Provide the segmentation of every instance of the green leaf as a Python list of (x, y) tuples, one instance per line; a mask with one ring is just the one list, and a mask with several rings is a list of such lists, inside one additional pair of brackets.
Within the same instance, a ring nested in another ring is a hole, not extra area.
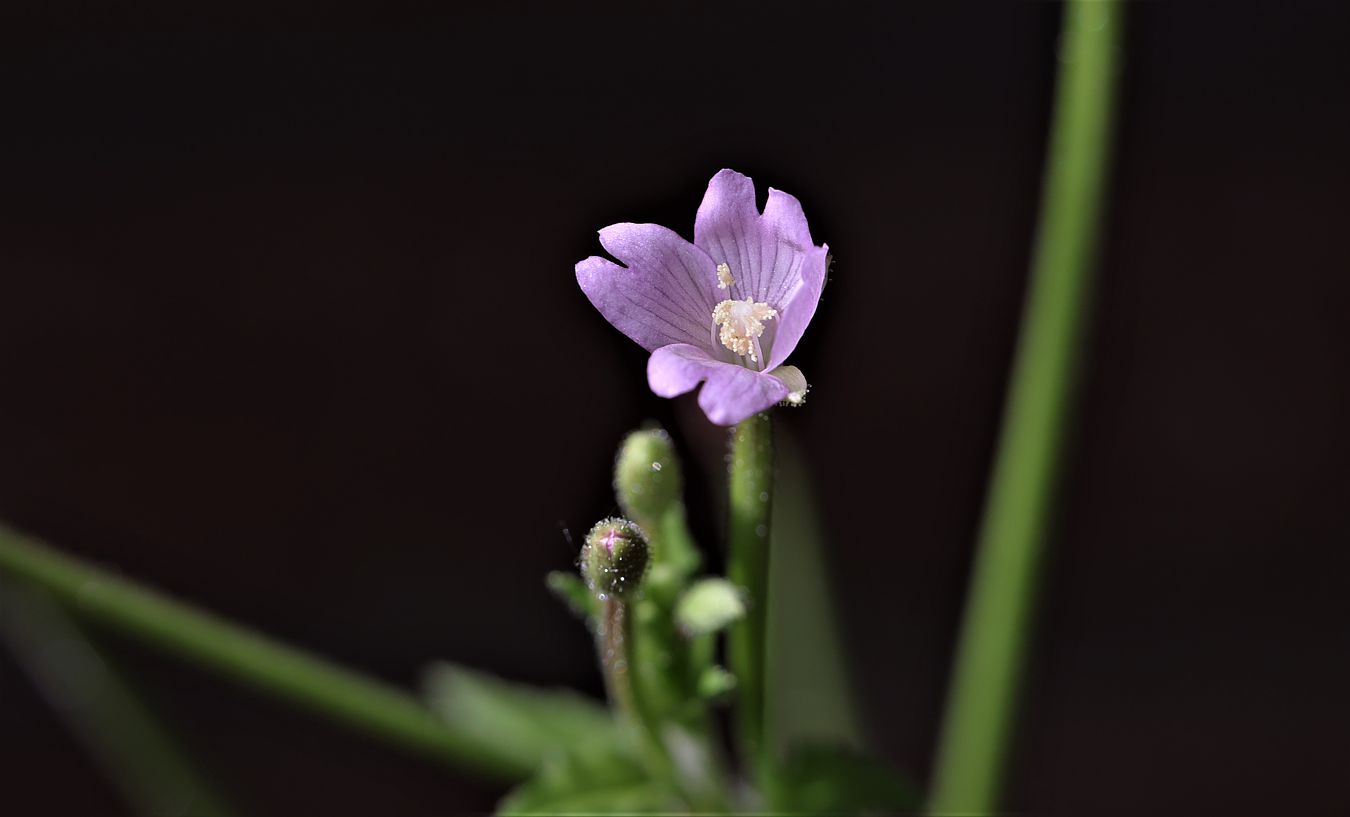
[(596, 702), (566, 689), (543, 689), (505, 681), (494, 676), (451, 663), (439, 662), (427, 668), (423, 681), (424, 697), (429, 707), (453, 729), (471, 736), (525, 768), (535, 768), (547, 758), (581, 742), (618, 740), (619, 731), (608, 710)]
[(679, 797), (667, 787), (650, 779), (640, 763), (629, 750), (631, 744), (621, 741), (617, 743), (589, 743), (573, 747), (571, 751), (555, 756), (545, 763), (535, 777), (519, 786), (498, 804), (499, 815), (639, 813), (680, 811), (684, 807)]
[(832, 600), (829, 564), (809, 479), (809, 470), (787, 427), (779, 424), (776, 488), (771, 521), (773, 555), (770, 565), (766, 644), (766, 741), (780, 757), (799, 742), (852, 746), (860, 750), (866, 745), (860, 717), (855, 707), (836, 604)]
[(629, 655), (630, 669), (634, 683), (640, 686), (642, 695), (653, 719), (662, 720), (674, 717), (689, 695), (684, 683), (686, 672), (683, 668), (683, 644), (674, 630), (669, 610), (653, 598), (645, 596), (631, 603), (630, 611), (634, 625)]
[(567, 605), (570, 611), (579, 618), (591, 618), (597, 615), (599, 610), (599, 602), (579, 575), (562, 571), (553, 571), (546, 575), (546, 585), (551, 592)]
[(914, 812), (920, 805), (917, 790), (905, 777), (878, 760), (841, 746), (808, 745), (796, 748), (776, 771), (770, 798), (772, 811), (788, 814), (891, 814)]
[(682, 502), (676, 502), (662, 516), (657, 526), (658, 562), (670, 565), (680, 577), (682, 582), (694, 574), (702, 563), (702, 557), (688, 529), (685, 509)]
[(497, 814), (502, 815), (571, 815), (661, 813), (679, 812), (681, 805), (674, 795), (649, 780), (594, 787), (541, 787), (529, 782), (518, 788), (499, 804)]
[(695, 582), (679, 601), (675, 611), (676, 622), (682, 632), (690, 636), (715, 632), (744, 616), (746, 611), (746, 604), (743, 591), (728, 580), (721, 578), (707, 578)]
[(706, 700), (720, 700), (726, 697), (736, 686), (736, 677), (724, 667), (714, 665), (707, 668), (700, 674), (697, 685), (698, 696)]

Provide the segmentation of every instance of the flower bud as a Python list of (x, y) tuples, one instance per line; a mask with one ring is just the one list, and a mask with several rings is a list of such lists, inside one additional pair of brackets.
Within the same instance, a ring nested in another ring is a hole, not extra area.
[(608, 518), (597, 523), (588, 534), (581, 555), (581, 570), (591, 591), (602, 599), (631, 597), (641, 583), (649, 561), (649, 551), (646, 536), (636, 524), (621, 518)]
[(672, 504), (679, 501), (682, 489), (682, 478), (680, 464), (669, 436), (664, 430), (657, 428), (636, 431), (629, 434), (621, 445), (615, 464), (614, 486), (616, 495), (625, 514), (653, 526)]

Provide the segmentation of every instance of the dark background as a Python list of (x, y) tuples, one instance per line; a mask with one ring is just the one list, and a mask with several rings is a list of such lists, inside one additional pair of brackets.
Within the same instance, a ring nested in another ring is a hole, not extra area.
[[(594, 230), (615, 221), (658, 221), (689, 235), (706, 179), (725, 165), (797, 195), (837, 263), (819, 313), (794, 359), (815, 385), (808, 407), (780, 417), (813, 464), (863, 706), (880, 751), (922, 779), (927, 774), (1026, 275), (1056, 58), (1059, 7), (1043, 3), (801, 6), (700, 3), (657, 9), (495, 3), (471, 12), (330, 13), (327, 34), (263, 33), (251, 17), (160, 9), (135, 22), (109, 11), (31, 16), (3, 26), (0, 75), (0, 518), (232, 618), (403, 685), (442, 656), (528, 681), (600, 690), (587, 636), (544, 591), (542, 575), (573, 560), (566, 538), (612, 510), (607, 474), (617, 439), (649, 416), (674, 428), (690, 458), (715, 467), (720, 441), (687, 401), (660, 401), (645, 390), (643, 352), (606, 324), (576, 288), (571, 265), (599, 249)], [(1007, 806), (1032, 813), (1347, 812), (1347, 647), (1350, 286), (1346, 6), (1139, 3), (1130, 8), (1116, 172), (1096, 312)], [(255, 814), (442, 814), (489, 809), (498, 792), (255, 696), (127, 641), (102, 642), (221, 785)], [(122, 804), (9, 657), (0, 653), (0, 802), (16, 813), (118, 813)], [(713, 542), (719, 525), (710, 487), (692, 495), (700, 534)], [(271, 10), (261, 22), (304, 25), (307, 13)]]

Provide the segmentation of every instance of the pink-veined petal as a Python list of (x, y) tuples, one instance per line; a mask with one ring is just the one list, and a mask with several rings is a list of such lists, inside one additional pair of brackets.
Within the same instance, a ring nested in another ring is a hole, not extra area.
[(771, 187), (763, 215), (758, 211), (752, 179), (725, 168), (713, 177), (696, 216), (694, 243), (711, 257), (715, 264), (726, 263), (736, 283), (725, 291), (726, 297), (764, 302), (778, 310), (779, 320), (766, 324), (761, 343), (767, 353), (769, 369), (781, 364), (795, 347), (815, 311), (825, 280), (827, 247), (813, 245), (806, 219), (798, 199)]
[(712, 423), (726, 426), (733, 425), (786, 399), (789, 393), (788, 387), (776, 377), (715, 359), (704, 349), (688, 344), (676, 344), (656, 349), (648, 361), (648, 381), (653, 392), (662, 397), (672, 397), (689, 392), (703, 382), (698, 398), (699, 405)]
[(672, 231), (660, 225), (623, 223), (607, 227), (598, 232), (603, 247), (622, 262), (623, 266), (595, 255), (576, 264), (577, 280), (586, 296), (610, 323), (649, 351), (674, 343), (709, 344), (716, 278), (715, 265), (707, 254)]

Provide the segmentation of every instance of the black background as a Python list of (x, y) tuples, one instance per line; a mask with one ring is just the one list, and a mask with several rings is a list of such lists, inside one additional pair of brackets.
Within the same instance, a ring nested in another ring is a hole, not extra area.
[[(586, 633), (547, 596), (540, 579), (574, 558), (565, 538), (613, 509), (607, 483), (614, 443), (649, 416), (673, 427), (691, 459), (716, 469), (721, 442), (686, 399), (667, 403), (645, 391), (643, 352), (607, 325), (576, 288), (571, 265), (600, 250), (593, 231), (615, 221), (656, 221), (688, 234), (707, 179), (725, 165), (797, 195), (837, 262), (818, 315), (794, 358), (815, 386), (807, 408), (780, 417), (814, 467), (862, 703), (880, 751), (921, 778), (926, 776), (1025, 282), (1056, 58), (1059, 7), (1042, 3), (806, 6), (700, 3), (660, 7), (493, 4), (471, 11), (328, 12), (326, 34), (277, 32), (315, 22), (305, 11), (149, 12), (150, 34), (110, 10), (12, 20), (0, 38), (0, 517), (193, 602), (403, 685), (431, 658), (448, 657), (519, 679), (600, 691)], [(1344, 812), (1350, 661), (1346, 659), (1350, 436), (1347, 222), (1350, 46), (1344, 5), (1131, 4), (1114, 188), (1096, 309), (1008, 803), (1017, 812)], [(498, 792), (254, 696), (132, 643), (104, 642), (216, 780), (255, 814), (442, 814), (489, 809)], [(0, 802), (20, 813), (118, 813), (121, 803), (7, 655), (0, 654)], [(702, 538), (716, 541), (715, 482), (692, 496)]]

